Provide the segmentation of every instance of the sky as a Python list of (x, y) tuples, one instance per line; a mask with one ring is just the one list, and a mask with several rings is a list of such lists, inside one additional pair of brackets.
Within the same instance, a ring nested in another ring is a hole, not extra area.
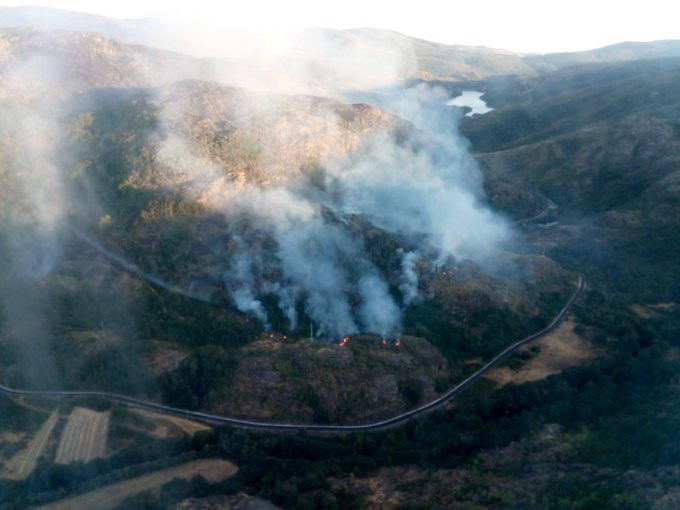
[(0, 6), (40, 5), (124, 18), (151, 17), (183, 22), (275, 30), (285, 30), (312, 27), (348, 28), (371, 27), (392, 29), (413, 36), (449, 44), (481, 45), (521, 52), (541, 53), (590, 49), (624, 41), (646, 41), (662, 39), (680, 39), (680, 6), (670, 0), (648, 0), (641, 2), (586, 0), (512, 0), (458, 1), (427, 0), (393, 1), (349, 0), (338, 1), (310, 0), (291, 0), (279, 1), (265, 0), (227, 1), (205, 0), (178, 1), (124, 0), (41, 0), (23, 1), (0, 0)]

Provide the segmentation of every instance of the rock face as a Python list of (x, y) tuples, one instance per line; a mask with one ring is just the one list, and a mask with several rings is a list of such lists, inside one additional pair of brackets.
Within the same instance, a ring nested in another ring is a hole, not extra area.
[(447, 362), (426, 340), (414, 337), (404, 337), (398, 343), (366, 335), (353, 337), (343, 346), (325, 341), (301, 340), (292, 344), (279, 335), (272, 335), (252, 343), (241, 350), (241, 362), (229, 389), (213, 410), (229, 414), (264, 420), (286, 419), (299, 422), (312, 422), (355, 423), (377, 418), (401, 411), (435, 396), (435, 384), (437, 380), (445, 381), (447, 376)]

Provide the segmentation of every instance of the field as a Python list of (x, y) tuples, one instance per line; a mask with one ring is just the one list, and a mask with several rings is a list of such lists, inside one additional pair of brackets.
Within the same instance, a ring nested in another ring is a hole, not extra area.
[(216, 483), (233, 475), (239, 469), (229, 461), (218, 459), (201, 459), (144, 475), (121, 482), (109, 485), (81, 495), (67, 498), (38, 508), (45, 510), (61, 510), (74, 509), (105, 510), (114, 508), (122, 503), (125, 499), (142, 491), (152, 491), (157, 490), (166, 483), (176, 478), (189, 480), (198, 475), (202, 476), (210, 483)]
[[(501, 366), (493, 369), (485, 376), (501, 386), (510, 383), (518, 384), (541, 379), (553, 374), (558, 373), (566, 368), (586, 364), (593, 360), (599, 353), (588, 341), (578, 336), (573, 330), (576, 324), (568, 319), (552, 332), (531, 343), (541, 349), (538, 355), (525, 362), (519, 370), (514, 370), (506, 366)], [(525, 345), (524, 350), (529, 348)]]
[(211, 430), (210, 426), (197, 422), (182, 418), (170, 416), (139, 409), (133, 409), (132, 412), (145, 419), (156, 424), (156, 428), (151, 434), (156, 437), (168, 437), (173, 435), (173, 431), (188, 435), (192, 436), (197, 432), (205, 430)]
[(32, 472), (36, 465), (37, 461), (44, 449), (59, 418), (58, 413), (58, 409), (54, 409), (34, 437), (23, 450), (14, 455), (7, 463), (4, 470), (1, 475), (4, 478), (8, 478), (16, 480), (23, 480)]
[(97, 412), (81, 407), (75, 407), (69, 417), (60, 440), (56, 455), (55, 462), (59, 464), (66, 464), (77, 461), (88, 461), (105, 455), (109, 422), (109, 412)]

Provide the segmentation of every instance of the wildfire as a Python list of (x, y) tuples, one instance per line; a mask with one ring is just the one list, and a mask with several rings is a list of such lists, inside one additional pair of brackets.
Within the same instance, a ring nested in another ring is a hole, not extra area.
[(400, 346), (401, 345), (401, 341), (398, 339), (397, 339), (394, 345), (396, 346)]
[(388, 342), (386, 338), (382, 338), (381, 340), (383, 345), (388, 345)]
[(343, 346), (346, 345), (349, 340), (349, 336), (345, 336), (339, 343), (339, 346)]

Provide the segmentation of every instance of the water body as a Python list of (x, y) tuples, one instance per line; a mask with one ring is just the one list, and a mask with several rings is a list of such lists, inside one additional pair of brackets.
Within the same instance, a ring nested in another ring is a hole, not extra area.
[(463, 91), (461, 95), (446, 102), (445, 104), (451, 106), (464, 107), (468, 107), (472, 110), (464, 115), (470, 117), (477, 114), (484, 114), (493, 110), (493, 108), (489, 107), (485, 101), (480, 98), (485, 93), (477, 91)]

